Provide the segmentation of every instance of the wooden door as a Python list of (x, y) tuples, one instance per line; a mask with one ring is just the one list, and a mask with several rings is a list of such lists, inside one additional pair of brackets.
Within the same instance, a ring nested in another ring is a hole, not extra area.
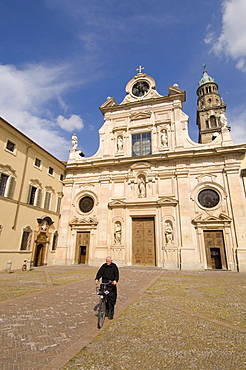
[(89, 244), (90, 240), (90, 232), (77, 232), (76, 249), (76, 253), (75, 262), (79, 264), (86, 264), (88, 261)]
[(36, 250), (34, 262), (34, 266), (43, 266), (44, 262), (45, 250), (45, 245), (43, 244), (38, 244), (36, 248)]
[(151, 266), (155, 266), (155, 245), (154, 222), (154, 218), (134, 218), (132, 221), (132, 255), (133, 265)]
[(207, 261), (208, 268), (215, 269), (227, 269), (227, 264), (225, 252), (223, 235), (223, 231), (217, 230), (219, 231), (204, 231), (204, 238), (206, 251)]

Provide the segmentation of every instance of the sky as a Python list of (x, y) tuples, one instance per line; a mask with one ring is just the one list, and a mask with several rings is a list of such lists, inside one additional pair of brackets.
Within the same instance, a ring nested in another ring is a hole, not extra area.
[(227, 105), (227, 116), (234, 144), (246, 143), (246, 0), (188, 0), (123, 0), (0, 0), (0, 116), (17, 128), (60, 160), (67, 160), (73, 133), (77, 134), (79, 142), (78, 148), (84, 152), (87, 158), (97, 152), (99, 141), (98, 130), (103, 124), (103, 116), (99, 109), (109, 96), (113, 96), (119, 105), (125, 97), (125, 86), (132, 77), (137, 74), (136, 68), (141, 65), (145, 68), (143, 72), (153, 77), (156, 82), (157, 91), (162, 95), (167, 95), (169, 85), (177, 84), (188, 95), (182, 109), (189, 117), (189, 135), (196, 142), (198, 137), (198, 129), (196, 123), (197, 98), (196, 91), (203, 72), (203, 65), (206, 64), (208, 73), (219, 86), (219, 92)]

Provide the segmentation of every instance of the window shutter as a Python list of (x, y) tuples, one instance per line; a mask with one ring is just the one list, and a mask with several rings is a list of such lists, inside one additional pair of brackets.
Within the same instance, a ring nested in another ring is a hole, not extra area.
[(15, 178), (11, 176), (9, 179), (9, 185), (8, 192), (6, 196), (11, 199), (13, 198), (13, 194), (15, 185)]
[(32, 185), (29, 185), (29, 189), (28, 193), (27, 204), (30, 204), (30, 199), (31, 195)]
[(36, 206), (39, 207), (40, 207), (41, 201), (41, 189), (37, 189), (37, 197)]
[(50, 205), (50, 201), (51, 195), (49, 192), (46, 192), (45, 196), (44, 209), (50, 210), (49, 209)]

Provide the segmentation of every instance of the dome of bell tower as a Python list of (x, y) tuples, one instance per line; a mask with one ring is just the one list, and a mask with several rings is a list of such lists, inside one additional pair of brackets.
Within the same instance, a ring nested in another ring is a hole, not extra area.
[(206, 65), (204, 65), (203, 76), (201, 80), (199, 82), (199, 87), (207, 83), (215, 82), (213, 78), (209, 76), (206, 69)]

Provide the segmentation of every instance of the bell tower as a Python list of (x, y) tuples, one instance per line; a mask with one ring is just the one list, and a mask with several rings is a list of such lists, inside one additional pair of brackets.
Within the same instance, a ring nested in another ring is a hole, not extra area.
[(226, 111), (226, 105), (223, 100), (220, 96), (218, 92), (218, 86), (215, 82), (213, 78), (208, 75), (206, 68), (204, 65), (203, 76), (199, 82), (199, 86), (197, 90), (198, 99), (197, 102), (198, 106), (197, 113), (197, 124), (199, 128), (199, 143), (208, 143), (215, 139), (222, 130), (226, 121), (225, 113)]

